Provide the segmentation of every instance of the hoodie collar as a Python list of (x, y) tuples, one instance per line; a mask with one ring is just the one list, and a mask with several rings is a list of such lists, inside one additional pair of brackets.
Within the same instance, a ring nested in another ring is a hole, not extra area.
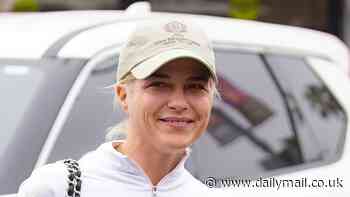
[[(107, 153), (107, 157), (111, 160), (111, 168), (115, 171), (121, 172), (130, 175), (136, 178), (141, 178), (140, 180), (147, 182), (151, 184), (149, 177), (145, 174), (142, 168), (134, 161), (130, 159), (125, 155), (116, 150), (113, 146), (113, 143), (123, 143), (125, 140), (117, 140), (102, 144), (98, 149), (98, 151), (102, 151)], [(173, 169), (166, 175), (161, 179), (157, 186), (165, 184), (165, 185), (173, 183), (180, 179), (181, 176), (185, 170), (184, 166), (186, 161), (190, 155), (191, 149), (188, 147), (185, 152), (185, 154), (178, 164), (177, 164), (175, 168)]]

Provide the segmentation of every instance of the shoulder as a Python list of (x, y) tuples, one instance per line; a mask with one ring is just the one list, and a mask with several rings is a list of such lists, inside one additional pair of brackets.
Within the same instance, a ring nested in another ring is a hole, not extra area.
[(24, 181), (19, 188), (17, 196), (20, 197), (46, 197), (65, 196), (65, 193), (67, 185), (67, 180), (66, 180), (68, 173), (63, 162), (59, 161), (58, 162), (50, 164), (45, 165), (36, 169), (32, 172), (31, 176)]

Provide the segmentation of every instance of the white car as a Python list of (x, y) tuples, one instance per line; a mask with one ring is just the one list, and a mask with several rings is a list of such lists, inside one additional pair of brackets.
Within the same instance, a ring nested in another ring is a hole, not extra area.
[(118, 63), (118, 52), (135, 26), (148, 20), (167, 17), (174, 19), (183, 18), (202, 26), (212, 41), (215, 50), (222, 98), (216, 101), (210, 125), (207, 131), (192, 148), (192, 154), (186, 166), (192, 174), (210, 187), (219, 187), (235, 196), (276, 195), (276, 191), (285, 196), (350, 196), (348, 167), (350, 163), (349, 130), (350, 99), (349, 64), (350, 59), (347, 47), (337, 38), (328, 34), (302, 28), (210, 16), (151, 12), (148, 4), (136, 3), (124, 11), (80, 11), (18, 14), (6, 13), (0, 15), (0, 197), (15, 196), (20, 183), (29, 176), (33, 169), (48, 163), (67, 158), (79, 159), (86, 152), (94, 149), (105, 140), (108, 128), (124, 118), (120, 109), (113, 110), (113, 90), (105, 87), (113, 84)]

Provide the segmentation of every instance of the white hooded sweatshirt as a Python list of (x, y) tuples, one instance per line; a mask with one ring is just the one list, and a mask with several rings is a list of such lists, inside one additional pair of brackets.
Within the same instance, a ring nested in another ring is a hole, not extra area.
[[(121, 153), (115, 150), (112, 145), (113, 142), (108, 142), (101, 145), (94, 151), (88, 153), (82, 157), (79, 161), (82, 173), (82, 182), (81, 197), (91, 197), (110, 196), (116, 197), (120, 196), (141, 197), (191, 197), (198, 196), (202, 197), (209, 196), (222, 196), (223, 192), (218, 189), (211, 189), (195, 178), (185, 169), (184, 164), (189, 155), (190, 150), (186, 149), (186, 154), (173, 170), (163, 177), (157, 185), (153, 186), (149, 178), (137, 164)], [(68, 186), (67, 179), (68, 173), (62, 161), (46, 165), (34, 170), (31, 176), (21, 184), (17, 197), (62, 197), (66, 196)]]

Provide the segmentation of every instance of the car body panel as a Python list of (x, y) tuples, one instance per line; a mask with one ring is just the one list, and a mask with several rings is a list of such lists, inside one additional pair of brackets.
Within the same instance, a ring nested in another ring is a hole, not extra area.
[[(19, 57), (32, 58), (40, 58), (53, 43), (63, 36), (75, 30), (98, 24), (116, 21), (115, 25), (108, 25), (104, 26), (84, 32), (72, 39), (59, 53), (60, 57), (88, 58), (92, 56), (104, 47), (116, 44), (122, 44), (134, 27), (125, 21), (134, 21), (148, 19), (154, 19), (162, 17), (175, 18), (184, 18), (192, 20), (200, 25), (208, 33), (209, 37), (213, 42), (224, 43), (232, 43), (249, 47), (259, 48), (267, 51), (275, 48), (282, 49), (289, 51), (303, 51), (317, 54), (332, 58), (333, 61), (339, 61), (340, 66), (348, 71), (349, 67), (348, 62), (344, 62), (344, 57), (348, 55), (348, 51), (343, 43), (333, 35), (303, 28), (258, 22), (199, 15), (159, 13), (153, 12), (145, 16), (136, 16), (136, 17), (124, 15), (119, 11), (69, 11), (67, 12), (42, 13), (22, 14), (0, 14), (0, 27), (2, 30), (0, 40), (2, 44), (0, 47), (0, 57), (13, 58)], [(98, 42), (91, 40), (91, 36), (103, 36), (103, 39)], [(79, 50), (82, 46), (89, 50)], [(33, 44), (37, 47), (32, 48)], [(32, 22), (37, 20), (41, 22)], [(85, 20), (88, 16), (89, 20)]]
[(49, 47), (63, 36), (75, 30), (100, 23), (114, 20), (121, 17), (120, 12), (116, 11), (95, 12), (89, 11), (78, 11), (76, 12), (68, 12), (64, 14), (61, 12), (33, 13), (4, 13), (0, 14), (0, 27), (1, 31), (0, 42), (0, 58), (20, 58), (37, 59), (42, 57), (45, 52)]
[[(252, 21), (247, 21), (215, 17), (191, 15), (153, 13), (146, 17), (134, 19), (133, 24), (121, 22), (90, 30), (77, 36), (60, 51), (59, 56), (64, 57), (90, 57), (106, 46), (111, 46), (117, 44), (122, 44), (125, 40), (130, 32), (134, 29), (137, 21), (142, 22), (142, 19), (149, 20), (166, 17), (171, 18), (183, 18), (191, 20), (200, 25), (208, 35), (213, 42), (222, 43), (233, 43), (237, 45), (241, 45), (246, 48), (251, 47), (265, 51), (276, 51), (277, 48), (280, 51), (299, 51), (317, 54), (330, 58), (334, 61), (342, 61), (338, 64), (347, 71), (349, 69), (348, 62), (344, 62), (345, 57), (348, 55), (348, 51), (344, 44), (338, 39), (332, 35), (313, 30), (282, 25), (264, 23)], [(90, 37), (102, 37), (103, 39), (99, 42), (95, 41), (91, 41)], [(78, 48), (82, 46), (88, 49), (83, 51)], [(304, 36), (298, 36), (302, 34)]]

